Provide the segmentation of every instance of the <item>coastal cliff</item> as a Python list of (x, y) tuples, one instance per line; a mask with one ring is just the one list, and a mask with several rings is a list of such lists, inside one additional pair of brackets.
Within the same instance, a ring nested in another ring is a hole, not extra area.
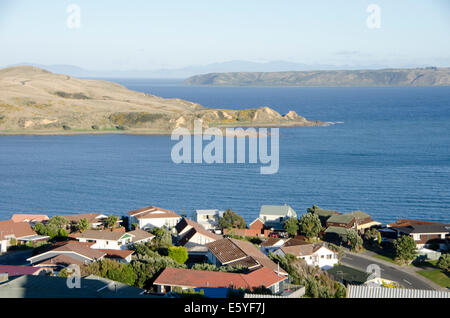
[(431, 67), (427, 68), (401, 69), (363, 70), (316, 71), (269, 72), (244, 72), (222, 73), (212, 73), (190, 77), (184, 81), (184, 84), (191, 85), (237, 86), (315, 86), (319, 87), (334, 86), (401, 86), (450, 86), (450, 68), (440, 68)]
[(292, 111), (283, 116), (268, 107), (263, 107), (241, 110), (218, 109), (206, 108), (199, 104), (179, 99), (169, 99), (130, 90), (121, 85), (106, 81), (77, 79), (67, 75), (55, 74), (29, 65), (0, 69), (0, 134), (64, 134), (87, 133), (127, 133), (150, 134), (170, 134), (172, 130), (178, 127), (192, 128), (195, 119), (202, 119), (204, 128), (215, 127), (255, 126), (262, 127), (287, 126), (311, 126), (326, 124), (319, 121), (310, 121)]

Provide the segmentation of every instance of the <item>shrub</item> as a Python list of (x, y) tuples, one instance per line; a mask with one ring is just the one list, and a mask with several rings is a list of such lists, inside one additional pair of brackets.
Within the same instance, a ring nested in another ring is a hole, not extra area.
[(119, 125), (115, 127), (117, 130), (126, 130), (126, 127), (122, 125)]
[(416, 243), (412, 237), (407, 235), (404, 235), (394, 241), (394, 245), (397, 258), (402, 262), (406, 263), (410, 263), (413, 259), (414, 260), (417, 255)]
[(223, 215), (224, 216), (219, 218), (219, 226), (223, 229), (228, 228), (237, 228), (242, 229), (246, 228), (246, 223), (242, 217), (230, 209), (227, 209)]
[(96, 125), (92, 125), (91, 127), (93, 130), (97, 130), (100, 128)]
[(182, 246), (170, 246), (168, 249), (168, 256), (180, 264), (184, 264), (187, 261), (188, 257), (188, 253), (186, 248)]
[(64, 130), (71, 130), (71, 127), (65, 124), (63, 124), (62, 127)]
[(448, 254), (442, 254), (438, 261), (436, 265), (441, 269), (444, 271), (449, 272), (450, 270), (450, 254), (446, 253)]

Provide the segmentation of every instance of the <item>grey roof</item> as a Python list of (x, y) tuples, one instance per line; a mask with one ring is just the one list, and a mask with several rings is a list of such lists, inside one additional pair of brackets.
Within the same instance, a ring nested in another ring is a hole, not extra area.
[(80, 284), (81, 288), (68, 288), (66, 278), (40, 275), (24, 275), (19, 277), (12, 279), (0, 285), (0, 298), (91, 298), (117, 298), (140, 297), (148, 297), (148, 295), (142, 295), (143, 289), (138, 288), (117, 282), (94, 276), (89, 276), (85, 278), (81, 278)]
[(408, 289), (397, 288), (379, 287), (364, 286), (364, 285), (357, 286), (353, 285), (349, 285), (347, 288), (347, 297), (350, 298), (450, 298), (450, 292), (430, 290)]
[(343, 223), (347, 224), (351, 222), (355, 217), (353, 215), (349, 214), (341, 214), (339, 215), (332, 215), (327, 221), (327, 222), (334, 223)]
[(287, 216), (290, 209), (291, 210), (296, 214), (295, 210), (293, 210), (291, 206), (284, 204), (286, 205), (265, 205), (261, 206), (260, 213), (260, 215), (270, 215), (283, 216)]
[(333, 226), (329, 226), (325, 231), (325, 233), (334, 233), (344, 235), (348, 234), (347, 233), (347, 229), (345, 228)]

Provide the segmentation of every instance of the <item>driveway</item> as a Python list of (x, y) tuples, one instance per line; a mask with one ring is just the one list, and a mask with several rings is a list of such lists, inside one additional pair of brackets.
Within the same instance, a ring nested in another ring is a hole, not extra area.
[(8, 252), (1, 255), (0, 256), (0, 265), (29, 265), (29, 262), (26, 261), (26, 259), (32, 256), (32, 251), (30, 248), (29, 250), (15, 251)]
[(398, 282), (406, 288), (432, 290), (444, 290), (444, 289), (416, 273), (415, 273), (414, 269), (406, 268), (384, 261), (376, 259), (368, 255), (351, 253), (346, 252), (346, 256), (342, 258), (341, 262), (345, 265), (366, 272), (367, 268), (370, 264), (375, 264), (379, 266), (381, 271), (381, 277), (390, 280)]

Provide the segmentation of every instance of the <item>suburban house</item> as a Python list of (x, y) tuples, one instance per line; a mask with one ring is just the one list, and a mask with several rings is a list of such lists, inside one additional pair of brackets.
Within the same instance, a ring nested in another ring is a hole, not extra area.
[(204, 209), (202, 210), (196, 210), (196, 221), (206, 229), (209, 230), (214, 230), (214, 231), (219, 229), (219, 217), (223, 217), (224, 211), (221, 211), (217, 209)]
[(362, 211), (355, 211), (345, 214), (346, 215), (350, 215), (354, 217), (355, 217), (356, 232), (363, 233), (368, 229), (375, 227), (381, 226), (381, 222), (374, 221), (370, 215)]
[(247, 236), (254, 237), (268, 237), (271, 231), (267, 228), (266, 227), (264, 223), (260, 218), (257, 218), (249, 224), (248, 228), (242, 229), (236, 228), (228, 229), (224, 229), (224, 234), (229, 235)]
[(132, 229), (133, 224), (137, 224), (137, 227), (144, 230), (151, 229), (157, 227), (165, 227), (170, 228), (175, 227), (178, 222), (180, 221), (181, 217), (172, 210), (164, 209), (152, 206), (140, 209), (127, 212), (130, 215), (129, 220), (129, 229)]
[(208, 262), (217, 266), (242, 266), (247, 268), (250, 270), (255, 270), (265, 266), (278, 274), (283, 275), (289, 275), (285, 271), (272, 261), (255, 246), (250, 242), (229, 238), (224, 238), (207, 244), (208, 251), (207, 256)]
[(35, 231), (31, 227), (29, 223), (25, 222), (15, 222), (11, 220), (5, 221), (0, 221), (0, 253), (6, 252), (9, 246), (17, 244), (24, 244), (29, 242), (34, 243), (40, 241), (44, 241), (48, 239), (48, 236), (43, 236), (37, 235)]
[[(433, 244), (445, 249), (448, 242), (450, 238), (450, 224), (444, 223), (419, 224), (412, 222), (407, 223), (405, 222), (400, 226), (389, 226), (388, 229), (396, 232), (396, 236), (407, 235), (411, 236), (415, 241), (418, 248), (428, 247)], [(439, 245), (443, 245), (442, 247)]]
[(287, 219), (292, 218), (296, 218), (297, 214), (289, 205), (286, 204), (282, 205), (263, 205), (260, 210), (259, 218), (264, 224), (268, 228), (275, 230), (283, 230), (283, 224)]
[(91, 248), (96, 249), (100, 249), (123, 250), (128, 249), (133, 244), (146, 242), (151, 240), (154, 236), (154, 235), (145, 231), (140, 229), (135, 229), (137, 230), (126, 232), (121, 231), (101, 230), (86, 230), (83, 232), (75, 235), (75, 238), (80, 242), (84, 242), (93, 243)]
[(207, 271), (173, 268), (167, 267), (163, 271), (154, 282), (154, 286), (156, 286), (158, 293), (167, 293), (173, 291), (174, 288), (179, 288), (183, 290), (198, 288), (217, 288), (244, 289), (252, 289), (264, 286), (269, 289), (274, 293), (279, 293), (282, 289), (282, 285), (288, 278), (282, 275), (278, 275), (269, 268), (263, 267), (247, 274)]
[(177, 232), (177, 236), (178, 244), (187, 248), (189, 254), (200, 255), (206, 256), (207, 250), (206, 244), (222, 239), (222, 236), (215, 234), (210, 231), (205, 229), (203, 226), (196, 222), (186, 218), (182, 218), (175, 228)]
[(326, 227), (326, 223), (329, 218), (334, 215), (338, 215), (340, 214), (338, 211), (321, 209), (322, 208), (316, 207), (314, 207), (313, 212), (315, 214), (319, 217), (319, 219), (321, 222), (322, 227)]
[(292, 246), (297, 245), (301, 245), (306, 244), (305, 240), (298, 239), (294, 238), (274, 238), (270, 237), (265, 241), (260, 244), (260, 249), (263, 253), (267, 255), (282, 247)]
[(333, 215), (329, 217), (326, 223), (326, 227), (339, 227), (349, 229), (356, 229), (356, 219), (354, 215), (348, 214), (336, 214), (338, 215)]
[(285, 246), (281, 247), (274, 252), (274, 254), (284, 256), (288, 254), (292, 254), (298, 259), (304, 259), (309, 266), (317, 266), (325, 270), (331, 268), (340, 261), (338, 259), (337, 253), (331, 250), (323, 244), (303, 244), (301, 245), (297, 245)]
[(347, 235), (347, 231), (348, 229), (344, 227), (332, 226), (330, 226), (325, 230), (324, 235), (324, 239), (325, 241), (334, 243), (339, 245), (348, 241)]
[(49, 220), (49, 218), (47, 215), (41, 214), (13, 214), (13, 216), (11, 218), (12, 221), (16, 223), (22, 222), (26, 222), (31, 224), (32, 225), (33, 225), (39, 222), (45, 222)]
[(130, 263), (132, 259), (132, 255), (134, 252), (134, 250), (125, 250), (105, 249), (98, 250), (107, 254), (103, 257), (113, 260), (123, 263)]
[[(32, 265), (44, 267), (42, 266), (46, 266), (51, 267), (56, 266), (60, 262), (64, 262), (72, 264), (76, 264), (80, 265), (102, 259), (106, 254), (106, 253), (99, 250), (90, 248), (89, 245), (74, 241), (65, 241), (67, 242), (62, 242), (53, 246), (48, 250), (40, 254), (31, 257), (26, 260)], [(66, 256), (63, 258), (60, 256)], [(54, 258), (59, 257), (56, 259)]]
[[(67, 219), (70, 223), (71, 225), (75, 225), (77, 223), (82, 219), (86, 219), (90, 225), (91, 229), (96, 229), (103, 228), (105, 224), (108, 217), (107, 215), (95, 213), (85, 213), (83, 214), (75, 214), (63, 215), (63, 217)], [(122, 220), (118, 220), (119, 223)]]

